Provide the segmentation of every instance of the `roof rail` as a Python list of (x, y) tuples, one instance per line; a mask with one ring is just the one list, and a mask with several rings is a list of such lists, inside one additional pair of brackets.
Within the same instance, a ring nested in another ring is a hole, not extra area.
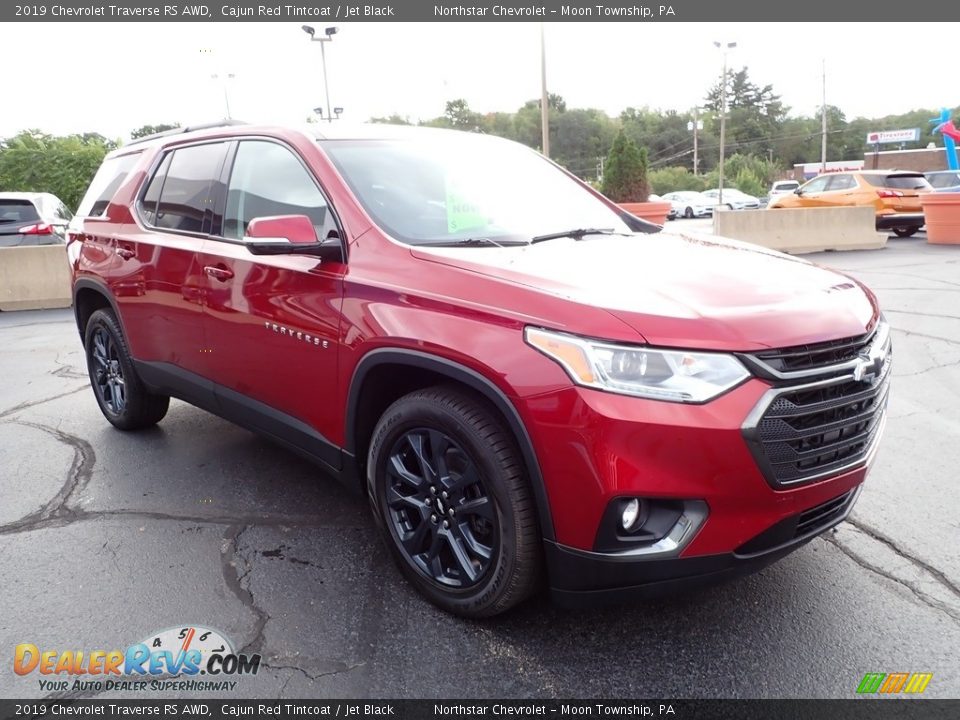
[(184, 127), (179, 127), (135, 139), (126, 144), (125, 147), (150, 141), (156, 139), (200, 130), (249, 124), (243, 121), (232, 119), (223, 119), (223, 120), (191, 125)]

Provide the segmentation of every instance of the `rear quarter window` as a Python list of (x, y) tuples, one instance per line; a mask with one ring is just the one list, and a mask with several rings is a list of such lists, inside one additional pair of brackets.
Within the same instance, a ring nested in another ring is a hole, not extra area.
[(76, 215), (80, 217), (101, 217), (105, 215), (108, 205), (120, 187), (139, 158), (140, 153), (135, 153), (106, 159), (98, 170), (78, 207)]

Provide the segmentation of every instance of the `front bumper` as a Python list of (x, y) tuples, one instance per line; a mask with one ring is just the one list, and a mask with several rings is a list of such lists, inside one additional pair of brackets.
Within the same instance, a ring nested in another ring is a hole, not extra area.
[(878, 215), (876, 219), (876, 229), (889, 229), (899, 227), (922, 227), (925, 223), (925, 217), (923, 213), (893, 213), (895, 214)]
[(545, 554), (550, 580), (551, 595), (558, 605), (569, 608), (592, 607), (666, 595), (718, 583), (756, 572), (784, 557), (846, 519), (859, 496), (861, 485), (835, 499), (804, 513), (783, 520), (731, 552), (697, 557), (658, 555), (646, 559), (583, 551), (550, 542), (545, 543)]

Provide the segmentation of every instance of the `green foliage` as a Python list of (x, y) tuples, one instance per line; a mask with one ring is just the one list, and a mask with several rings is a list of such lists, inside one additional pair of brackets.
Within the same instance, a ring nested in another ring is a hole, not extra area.
[(659, 195), (679, 191), (694, 191), (699, 192), (708, 189), (704, 176), (695, 175), (684, 167), (671, 166), (650, 171), (649, 176), (650, 184), (653, 192)]
[(70, 208), (75, 211), (93, 176), (99, 167), (106, 153), (115, 148), (117, 144), (95, 133), (57, 137), (30, 130), (21, 133), (5, 141), (0, 148), (0, 191), (50, 192), (57, 196)]
[(179, 123), (167, 124), (162, 123), (157, 125), (144, 125), (132, 131), (130, 135), (131, 139), (136, 139), (163, 132), (181, 127)]
[(370, 119), (370, 123), (379, 124), (404, 125), (411, 125), (413, 124), (407, 116), (401, 116), (396, 113), (391, 114), (391, 115), (383, 117), (374, 117)]
[(621, 130), (616, 137), (606, 162), (602, 184), (602, 192), (613, 201), (619, 203), (645, 202), (649, 194), (649, 186), (647, 176), (648, 157), (646, 148), (641, 148)]

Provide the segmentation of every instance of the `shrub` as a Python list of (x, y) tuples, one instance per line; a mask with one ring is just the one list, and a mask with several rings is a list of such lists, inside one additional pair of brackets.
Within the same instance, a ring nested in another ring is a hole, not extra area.
[(615, 139), (605, 165), (602, 186), (602, 192), (613, 201), (619, 203), (646, 202), (650, 192), (647, 176), (648, 157), (646, 149), (638, 147), (621, 129)]

